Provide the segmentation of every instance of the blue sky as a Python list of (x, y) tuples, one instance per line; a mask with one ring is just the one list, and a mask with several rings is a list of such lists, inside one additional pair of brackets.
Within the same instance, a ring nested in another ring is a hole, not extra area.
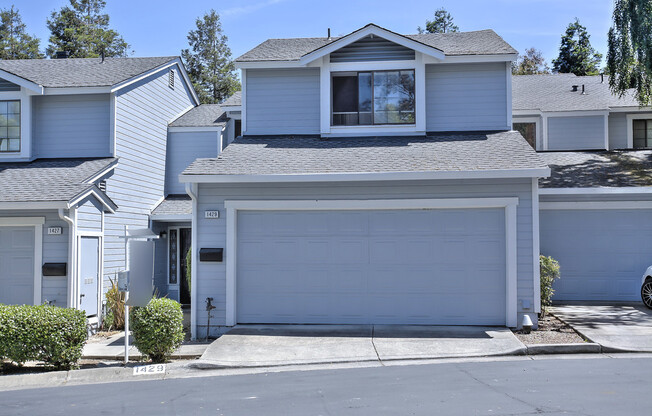
[[(345, 34), (371, 22), (404, 34), (415, 33), (417, 26), (423, 26), (437, 8), (444, 7), (451, 13), (461, 30), (493, 29), (520, 52), (532, 45), (541, 50), (548, 61), (557, 56), (560, 39), (567, 25), (576, 17), (587, 27), (593, 46), (601, 53), (606, 54), (606, 36), (609, 29), (613, 0), (453, 0), (449, 1), (405, 0), (401, 2), (382, 0), (332, 0), (328, 1), (304, 0), (238, 0), (230, 1), (188, 0), (184, 1), (160, 0), (107, 0), (106, 11), (110, 14), (112, 27), (118, 30), (132, 46), (136, 56), (177, 55), (187, 44), (186, 33), (194, 27), (195, 18), (213, 7), (220, 13), (234, 58), (268, 38), (325, 36), (329, 26), (334, 36)], [(29, 32), (41, 38), (43, 49), (47, 44), (48, 32), (45, 22), (50, 13), (68, 4), (68, 0), (15, 0), (14, 4), (20, 11)]]

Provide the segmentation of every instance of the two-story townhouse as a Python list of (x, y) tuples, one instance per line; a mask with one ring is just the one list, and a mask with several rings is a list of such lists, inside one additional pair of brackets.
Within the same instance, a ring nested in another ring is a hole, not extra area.
[(145, 228), (150, 226), (150, 213), (165, 197), (165, 172), (169, 124), (200, 104), (178, 56), (149, 58), (62, 59), (0, 61), (0, 288), (0, 303), (48, 303), (83, 309), (91, 316), (100, 316), (101, 293), (106, 287), (103, 277), (112, 277), (125, 267), (124, 239), (125, 227)]
[(639, 106), (632, 90), (622, 97), (613, 96), (609, 88), (607, 76), (578, 77), (572, 74), (514, 76), (513, 81), (513, 124), (540, 153), (552, 170), (551, 177), (540, 182), (540, 215), (541, 253), (557, 258), (562, 268), (562, 278), (555, 285), (555, 299), (563, 301), (639, 301), (641, 277), (652, 260), (652, 150), (652, 108)]
[[(547, 165), (512, 127), (511, 63), (517, 52), (492, 30), (459, 33), (402, 35), (371, 24), (342, 37), (269, 39), (235, 60), (242, 73), (242, 95), (231, 103), (233, 111), (241, 110), (241, 135), (217, 157), (198, 159), (180, 174), (192, 201), (192, 290), (191, 326), (194, 337), (218, 333), (238, 323), (417, 324), (518, 326), (526, 313), (534, 322), (539, 311), (538, 179), (549, 174)], [(202, 303), (210, 297), (216, 309), (208, 312)]]

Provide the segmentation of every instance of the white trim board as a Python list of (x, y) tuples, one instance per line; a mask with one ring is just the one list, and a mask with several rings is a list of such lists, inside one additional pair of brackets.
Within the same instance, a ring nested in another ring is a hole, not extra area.
[(560, 202), (542, 202), (540, 204), (540, 210), (607, 210), (614, 209), (618, 210), (639, 209), (652, 209), (652, 201), (582, 201)]
[(45, 223), (45, 217), (0, 217), (0, 226), (25, 227), (34, 227), (34, 254), (33, 299), (34, 305), (41, 305), (42, 288), (42, 269), (41, 271), (43, 254), (43, 226)]
[(520, 200), (516, 197), (503, 198), (422, 199), (368, 200), (253, 200), (243, 201), (237, 200), (225, 201), (225, 207), (227, 212), (226, 227), (226, 326), (234, 326), (237, 322), (236, 288), (237, 270), (237, 211), (248, 210), (262, 211), (293, 210), (299, 211), (312, 210), (393, 210), (446, 209), (466, 209), (505, 208), (506, 262), (506, 325), (510, 327), (517, 327), (517, 206)]
[(539, 195), (589, 195), (612, 194), (648, 194), (652, 193), (652, 186), (648, 187), (606, 187), (584, 188), (543, 188), (539, 189)]
[(538, 168), (532, 169), (490, 170), (458, 171), (405, 172), (352, 173), (289, 174), (231, 175), (204, 175), (182, 174), (178, 176), (181, 183), (259, 183), (282, 182), (327, 182), (350, 181), (369, 181), (451, 179), (478, 179), (489, 178), (493, 179), (512, 178), (549, 177), (550, 173), (550, 168)]

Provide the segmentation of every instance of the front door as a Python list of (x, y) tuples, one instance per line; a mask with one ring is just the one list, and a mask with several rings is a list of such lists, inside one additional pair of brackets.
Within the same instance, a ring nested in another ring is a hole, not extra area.
[(85, 311), (87, 316), (96, 315), (98, 307), (98, 290), (99, 268), (99, 237), (81, 237), (80, 244), (80, 309)]
[(179, 247), (180, 253), (179, 260), (180, 266), (179, 268), (180, 274), (179, 278), (180, 282), (180, 303), (183, 305), (188, 305), (191, 303), (190, 288), (188, 284), (187, 273), (188, 268), (187, 265), (187, 255), (191, 245), (191, 228), (182, 228), (179, 230), (180, 236)]

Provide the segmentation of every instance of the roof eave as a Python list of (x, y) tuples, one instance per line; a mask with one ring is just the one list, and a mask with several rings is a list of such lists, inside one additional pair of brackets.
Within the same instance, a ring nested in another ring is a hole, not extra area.
[(251, 175), (187, 174), (182, 173), (179, 177), (180, 182), (185, 183), (260, 183), (283, 182), (340, 182), (363, 181), (388, 181), (411, 180), (465, 179), (475, 179), (532, 178), (544, 178), (550, 176), (550, 168), (537, 168), (507, 169), (485, 170), (450, 171), (408, 172), (334, 173), (298, 174), (255, 174)]

